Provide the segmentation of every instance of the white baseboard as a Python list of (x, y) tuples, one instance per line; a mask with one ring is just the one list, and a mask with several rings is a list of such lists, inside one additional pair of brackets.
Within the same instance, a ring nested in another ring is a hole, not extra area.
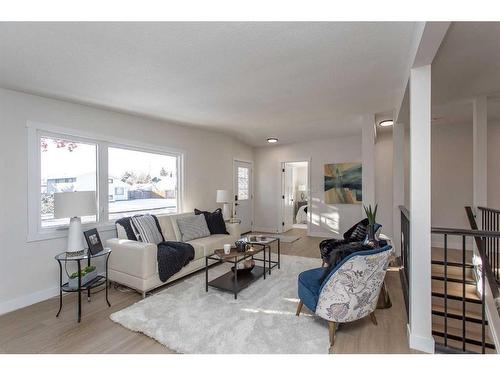
[(59, 287), (54, 287), (48, 289), (36, 292), (16, 298), (0, 303), (0, 315), (2, 315), (36, 303), (49, 299), (58, 295), (59, 293)]
[(425, 353), (434, 354), (435, 350), (435, 342), (432, 336), (428, 337), (425, 337), (412, 334), (409, 324), (407, 324), (407, 331), (409, 343), (409, 348), (420, 351)]

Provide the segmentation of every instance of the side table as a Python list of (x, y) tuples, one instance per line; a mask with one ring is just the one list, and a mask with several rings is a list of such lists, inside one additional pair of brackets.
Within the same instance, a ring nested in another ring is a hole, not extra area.
[[(58, 317), (62, 308), (62, 298), (63, 292), (78, 292), (78, 301), (77, 318), (78, 324), (81, 320), (81, 296), (82, 292), (87, 291), (88, 298), (90, 301), (91, 289), (98, 287), (105, 284), (106, 301), (109, 308), (111, 305), (108, 299), (108, 262), (111, 252), (111, 248), (105, 248), (104, 250), (96, 254), (91, 254), (87, 249), (81, 256), (67, 256), (66, 251), (55, 256), (55, 260), (59, 263), (59, 309), (56, 315)], [(82, 284), (81, 272), (82, 268), (82, 261), (86, 261), (88, 267), (91, 265), (91, 259), (99, 258), (100, 257), (105, 257), (105, 274), (99, 274), (92, 279)], [(68, 262), (77, 262), (78, 280), (78, 286), (74, 288), (69, 286), (69, 282), (63, 283), (62, 278), (62, 262), (66, 268)]]

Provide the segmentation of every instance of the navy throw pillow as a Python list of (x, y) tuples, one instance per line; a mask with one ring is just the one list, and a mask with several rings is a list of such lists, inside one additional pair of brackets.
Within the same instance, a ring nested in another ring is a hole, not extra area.
[(211, 235), (216, 234), (229, 234), (226, 229), (226, 226), (223, 218), (222, 211), (219, 207), (214, 212), (202, 211), (195, 208), (194, 213), (197, 215), (204, 214), (206, 222)]

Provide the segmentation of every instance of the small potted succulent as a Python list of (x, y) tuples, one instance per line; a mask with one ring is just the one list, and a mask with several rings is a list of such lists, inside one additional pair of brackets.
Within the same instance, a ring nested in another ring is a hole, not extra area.
[[(96, 266), (92, 265), (93, 266), (88, 266), (84, 268), (80, 271), (81, 277), (81, 285), (83, 285), (97, 277), (97, 271)], [(78, 272), (73, 272), (69, 277), (68, 283), (68, 287), (74, 289), (78, 288)]]
[(376, 242), (375, 235), (376, 216), (378, 205), (377, 203), (374, 208), (373, 210), (371, 205), (365, 206), (363, 206), (369, 223), (367, 227), (368, 240), (371, 242)]

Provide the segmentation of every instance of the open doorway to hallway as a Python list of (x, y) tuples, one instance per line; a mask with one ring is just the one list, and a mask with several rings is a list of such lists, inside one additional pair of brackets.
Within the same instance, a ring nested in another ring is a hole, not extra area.
[(281, 224), (282, 232), (286, 232), (292, 229), (300, 229), (308, 232), (309, 214), (309, 161), (304, 160), (302, 161), (288, 161), (282, 162), (282, 183), (281, 206)]

